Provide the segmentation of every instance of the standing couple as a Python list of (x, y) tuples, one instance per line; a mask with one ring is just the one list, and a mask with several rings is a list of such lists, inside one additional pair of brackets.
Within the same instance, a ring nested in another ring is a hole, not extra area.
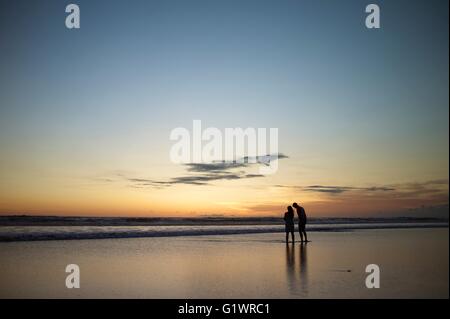
[[(288, 211), (284, 215), (285, 226), (286, 236), (286, 244), (288, 244), (289, 237), (289, 233), (291, 233), (292, 239), (292, 243), (295, 243), (294, 236), (294, 230), (295, 232), (294, 223), (294, 211), (292, 206), (296, 209), (299, 221), (299, 232), (301, 240), (301, 243), (305, 242), (306, 243), (308, 242), (305, 228), (307, 221), (306, 214), (304, 208), (300, 206), (296, 203), (293, 203), (293, 205), (287, 207)], [(304, 239), (302, 238), (304, 234)]]

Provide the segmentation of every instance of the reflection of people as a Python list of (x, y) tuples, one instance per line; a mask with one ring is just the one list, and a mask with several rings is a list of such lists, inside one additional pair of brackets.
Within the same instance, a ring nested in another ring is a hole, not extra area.
[(305, 244), (300, 244), (299, 247), (299, 265), (300, 285), (300, 290), (307, 295), (308, 291), (308, 285), (307, 254), (307, 245)]
[(304, 234), (305, 242), (308, 242), (306, 231), (307, 216), (306, 215), (304, 208), (300, 206), (296, 203), (293, 203), (293, 207), (296, 208), (297, 213), (299, 220), (299, 231), (301, 242), (303, 243), (303, 236)]
[(294, 269), (295, 267), (295, 253), (294, 246), (288, 246), (287, 244), (286, 249), (287, 264), (288, 268)]
[(290, 295), (300, 297), (307, 297), (310, 288), (308, 284), (307, 249), (307, 244), (301, 244), (299, 245), (285, 245), (286, 253), (286, 273), (287, 287)]
[(289, 233), (291, 233), (292, 239), (292, 243), (294, 243), (294, 211), (292, 207), (290, 206), (287, 207), (288, 211), (284, 214), (285, 227), (286, 237), (286, 244), (288, 244), (289, 238)]
[(300, 255), (299, 259), (300, 263), (300, 273), (304, 273), (306, 270), (306, 264), (307, 266), (306, 257), (307, 253), (306, 252), (306, 245), (301, 244), (300, 247), (300, 251), (299, 255)]
[(295, 245), (285, 245), (286, 249), (286, 265), (287, 287), (291, 295), (299, 295), (299, 282), (298, 273), (296, 267), (296, 249)]

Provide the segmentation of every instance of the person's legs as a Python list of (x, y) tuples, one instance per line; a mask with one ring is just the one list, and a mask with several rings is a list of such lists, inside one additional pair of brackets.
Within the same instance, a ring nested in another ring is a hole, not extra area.
[(288, 244), (289, 234), (289, 232), (286, 232), (286, 244)]
[(303, 230), (304, 235), (305, 239), (305, 242), (308, 242), (307, 235), (305, 230)]
[(299, 224), (299, 230), (301, 241), (301, 242), (305, 241), (303, 240), (303, 235), (305, 235), (305, 240), (306, 242), (307, 240), (305, 229), (305, 225), (301, 224)]
[(291, 232), (292, 239), (292, 243), (296, 242), (295, 241), (294, 236), (294, 231)]

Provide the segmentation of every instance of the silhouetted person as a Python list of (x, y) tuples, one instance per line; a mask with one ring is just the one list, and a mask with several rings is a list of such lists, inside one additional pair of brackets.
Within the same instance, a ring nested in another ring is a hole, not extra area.
[(296, 203), (293, 203), (293, 207), (296, 208), (297, 213), (299, 220), (299, 232), (302, 244), (303, 242), (303, 236), (304, 234), (305, 242), (308, 242), (306, 231), (307, 216), (306, 215), (304, 208), (300, 206)]
[(289, 237), (289, 233), (291, 233), (292, 239), (292, 243), (294, 243), (294, 231), (295, 233), (294, 224), (294, 211), (292, 207), (290, 206), (287, 207), (288, 211), (284, 214), (285, 227), (286, 237), (286, 244), (288, 244)]

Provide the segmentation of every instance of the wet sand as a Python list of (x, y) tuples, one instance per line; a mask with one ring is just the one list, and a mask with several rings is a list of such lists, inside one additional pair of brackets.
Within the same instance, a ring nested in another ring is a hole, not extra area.
[[(449, 298), (448, 228), (429, 229), (384, 229), (310, 233), (311, 244), (303, 245), (298, 244), (286, 246), (284, 242), (284, 234), (261, 234), (118, 239), (84, 240), (69, 240), (0, 243), (0, 298)], [(65, 268), (67, 264), (78, 264), (81, 271), (81, 289), (67, 289), (65, 285)], [(378, 264), (381, 270), (381, 289), (367, 289), (365, 285), (365, 267), (369, 264)]]

